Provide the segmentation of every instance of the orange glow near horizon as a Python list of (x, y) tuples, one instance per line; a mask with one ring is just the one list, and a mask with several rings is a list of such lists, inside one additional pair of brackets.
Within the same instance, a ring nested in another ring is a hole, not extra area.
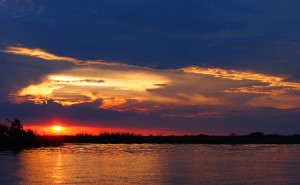
[(62, 126), (57, 125), (53, 126), (24, 126), (25, 129), (30, 129), (36, 132), (37, 134), (42, 135), (75, 135), (81, 133), (87, 133), (93, 135), (98, 135), (101, 131), (103, 129), (99, 128), (90, 127), (72, 126)]
[[(96, 127), (76, 126), (61, 126), (61, 130), (56, 130), (55, 131), (54, 126), (38, 126), (34, 125), (32, 126), (28, 126), (24, 125), (24, 129), (26, 130), (30, 129), (34, 131), (36, 134), (41, 135), (51, 135), (55, 136), (64, 135), (74, 136), (77, 134), (87, 134), (96, 136), (102, 133), (129, 133), (140, 134), (145, 136), (152, 135), (184, 135), (188, 134), (191, 135), (195, 135), (199, 134), (198, 132), (192, 133), (194, 132), (187, 132), (178, 130), (174, 130), (167, 128), (161, 128), (141, 129), (119, 128)], [(210, 134), (215, 134), (213, 133), (207, 133)]]

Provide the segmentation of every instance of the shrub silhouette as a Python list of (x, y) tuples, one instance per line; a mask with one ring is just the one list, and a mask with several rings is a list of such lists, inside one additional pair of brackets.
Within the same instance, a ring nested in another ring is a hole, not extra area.
[(252, 137), (263, 137), (264, 135), (264, 133), (262, 132), (252, 132), (254, 133), (250, 133), (249, 136)]

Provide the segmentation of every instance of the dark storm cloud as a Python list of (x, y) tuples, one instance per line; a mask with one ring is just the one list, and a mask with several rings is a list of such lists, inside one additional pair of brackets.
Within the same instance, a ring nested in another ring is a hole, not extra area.
[(278, 0), (273, 2), (267, 1), (233, 0), (215, 1), (177, 1), (171, 0), (163, 1), (123, 1), (119, 0), (109, 1), (69, 1), (63, 0), (58, 2), (37, 0), (39, 1), (5, 1), (1, 7), (0, 19), (2, 26), (0, 31), (2, 47), (19, 43), (32, 48), (47, 48), (49, 52), (64, 56), (73, 56), (80, 59), (89, 59), (102, 58), (106, 60), (114, 60), (142, 66), (149, 65), (154, 65), (160, 68), (177, 68), (193, 64), (194, 65), (205, 64), (222, 67), (233, 68), (250, 68), (263, 71), (286, 73), (299, 77), (298, 73), (295, 69), (287, 66), (293, 64), (299, 67), (296, 62), (299, 55), (297, 44), (300, 40), (298, 36), (300, 25), (297, 20), (300, 14), (296, 7), (300, 5), (298, 1), (288, 1)]
[(41, 60), (38, 60), (31, 57), (25, 57), (13, 56), (8, 54), (0, 53), (0, 93), (0, 101), (7, 99), (9, 94), (18, 92), (21, 89), (31, 84), (36, 84), (42, 81), (44, 76), (50, 73), (69, 68), (72, 65), (68, 64), (60, 64), (56, 62), (41, 62)]
[[(131, 128), (131, 129), (160, 127), (167, 128), (167, 125), (161, 126), (150, 121), (157, 120), (158, 116), (152, 115), (138, 115), (137, 113), (129, 111), (122, 112), (110, 110), (101, 109), (97, 108), (101, 105), (101, 100), (98, 100), (92, 103), (84, 103), (65, 107), (60, 104), (50, 101), (46, 104), (38, 105), (39, 104), (28, 103), (16, 104), (5, 102), (7, 103), (0, 103), (0, 109), (2, 110), (0, 113), (0, 123), (4, 123), (5, 118), (12, 118), (17, 117), (22, 120), (24, 124), (28, 126), (33, 125), (48, 125), (55, 121), (59, 121), (67, 125), (74, 126), (78, 125), (81, 126), (105, 127), (116, 128)], [(145, 123), (145, 120), (148, 120), (148, 123)]]

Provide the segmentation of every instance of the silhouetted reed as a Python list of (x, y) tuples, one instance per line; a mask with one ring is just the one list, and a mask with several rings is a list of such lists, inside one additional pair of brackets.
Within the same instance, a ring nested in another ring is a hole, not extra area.
[(102, 132), (104, 133), (100, 133), (99, 136), (102, 137), (131, 137), (142, 136), (141, 134), (137, 134), (130, 132)]
[(82, 133), (78, 133), (74, 136), (84, 137), (93, 136), (93, 134), (84, 132), (80, 132)]

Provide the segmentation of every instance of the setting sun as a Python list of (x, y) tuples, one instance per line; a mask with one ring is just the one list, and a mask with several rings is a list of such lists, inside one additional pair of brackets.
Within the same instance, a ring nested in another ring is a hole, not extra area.
[(52, 128), (56, 131), (59, 131), (63, 128), (60, 126), (55, 126)]

